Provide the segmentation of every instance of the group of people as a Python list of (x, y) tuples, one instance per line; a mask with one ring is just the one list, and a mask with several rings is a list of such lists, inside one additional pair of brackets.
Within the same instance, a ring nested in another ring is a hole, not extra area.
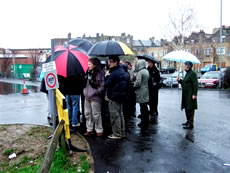
[[(104, 109), (108, 110), (112, 134), (107, 137), (113, 139), (120, 139), (125, 137), (125, 117), (132, 115), (136, 116), (136, 103), (139, 103), (140, 107), (140, 115), (137, 117), (141, 119), (140, 127), (145, 126), (149, 120), (149, 116), (158, 116), (158, 97), (160, 78), (161, 80), (160, 73), (155, 62), (150, 59), (147, 60), (143, 59), (138, 59), (135, 66), (135, 71), (130, 62), (121, 63), (119, 56), (110, 56), (108, 60), (108, 69), (104, 69), (101, 64), (101, 61), (97, 58), (91, 58), (88, 63), (88, 70), (86, 74), (80, 74), (77, 76), (69, 77), (61, 81), (60, 89), (66, 97), (66, 104), (68, 109), (70, 125), (73, 128), (80, 126), (80, 97), (82, 104), (82, 114), (84, 115), (86, 128), (84, 135), (93, 135), (95, 130), (97, 136), (102, 136), (104, 131), (103, 124), (103, 115)], [(192, 62), (187, 62), (184, 69), (188, 72), (183, 80), (178, 77), (178, 82), (182, 84), (183, 91), (182, 98), (182, 109), (185, 109), (187, 120), (187, 122), (183, 123), (183, 127), (189, 129), (193, 128), (194, 111), (197, 107), (196, 97), (198, 88), (196, 74), (191, 70), (192, 66)]]

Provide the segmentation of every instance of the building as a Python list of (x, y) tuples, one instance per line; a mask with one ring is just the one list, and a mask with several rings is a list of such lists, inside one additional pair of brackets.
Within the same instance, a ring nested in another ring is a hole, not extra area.
[(41, 63), (45, 61), (47, 57), (47, 52), (51, 49), (8, 49), (0, 48), (0, 76), (9, 77), (14, 77), (15, 69), (15, 67), (18, 65), (22, 65), (18, 67), (23, 67), (23, 65), (27, 65), (30, 64), (32, 65), (34, 70), (32, 71), (31, 72), (30, 77), (38, 75), (39, 72), (40, 74), (41, 68)]
[[(212, 34), (208, 34), (206, 33), (202, 30), (199, 32), (192, 32), (190, 36), (184, 38), (184, 47), (183, 45), (184, 50), (193, 54), (200, 60), (201, 64), (199, 65), (195, 65), (194, 68), (195, 70), (199, 71), (201, 67), (202, 67), (208, 64), (217, 64), (219, 67), (220, 61), (220, 28), (215, 28)], [(164, 40), (162, 41), (160, 46), (153, 47), (147, 48), (146, 53), (152, 55), (155, 57), (161, 62), (161, 66), (166, 65), (168, 65), (172, 67), (178, 68), (178, 63), (170, 62), (166, 61), (162, 59), (164, 55), (176, 49), (172, 46), (172, 42), (177, 45), (178, 40), (182, 38), (180, 37), (175, 37), (171, 42), (169, 41)], [(223, 34), (222, 38), (223, 42), (222, 47), (222, 52), (221, 67), (225, 67), (230, 66), (230, 27), (227, 27), (223, 26)]]

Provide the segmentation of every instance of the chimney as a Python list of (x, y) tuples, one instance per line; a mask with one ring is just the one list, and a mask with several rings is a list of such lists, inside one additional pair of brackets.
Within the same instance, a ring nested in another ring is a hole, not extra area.
[(68, 35), (68, 40), (72, 39), (71, 38), (71, 32), (69, 32)]

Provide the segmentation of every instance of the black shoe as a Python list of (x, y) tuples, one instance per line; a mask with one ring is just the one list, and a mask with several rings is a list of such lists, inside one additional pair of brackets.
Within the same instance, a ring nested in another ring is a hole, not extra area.
[(193, 129), (195, 127), (192, 125), (186, 125), (182, 128), (187, 129)]
[(188, 124), (188, 122), (186, 122), (181, 124), (184, 126), (187, 126)]

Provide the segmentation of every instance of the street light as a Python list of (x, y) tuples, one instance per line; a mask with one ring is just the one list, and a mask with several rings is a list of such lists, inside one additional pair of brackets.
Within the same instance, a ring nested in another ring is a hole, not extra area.
[(222, 76), (221, 70), (222, 68), (222, 0), (220, 0), (220, 56), (219, 60), (220, 64), (219, 67), (220, 65), (220, 77), (219, 84), (219, 88), (221, 88), (222, 84), (221, 80)]

